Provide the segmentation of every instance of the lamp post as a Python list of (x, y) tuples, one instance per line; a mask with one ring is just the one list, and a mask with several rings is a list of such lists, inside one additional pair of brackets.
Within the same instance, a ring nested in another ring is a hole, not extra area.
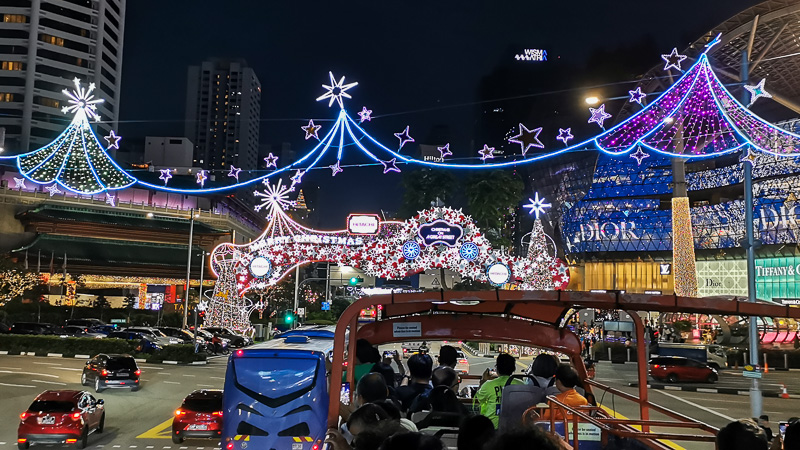
[(187, 262), (186, 283), (184, 304), (183, 325), (182, 329), (186, 329), (188, 325), (188, 316), (190, 276), (192, 252), (193, 238), (193, 230), (195, 214), (194, 213), (194, 208), (190, 208), (190, 224), (189, 239), (187, 257)]

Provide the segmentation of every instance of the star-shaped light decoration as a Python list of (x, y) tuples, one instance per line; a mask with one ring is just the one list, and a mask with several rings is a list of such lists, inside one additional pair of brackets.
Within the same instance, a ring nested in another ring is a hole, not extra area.
[(266, 158), (262, 159), (264, 160), (266, 164), (266, 168), (268, 168), (272, 167), (277, 168), (277, 160), (280, 158), (272, 154), (271, 151)]
[(451, 156), (452, 154), (451, 150), (449, 148), (450, 144), (448, 142), (445, 146), (441, 147), (437, 147), (437, 150), (440, 151), (441, 159), (443, 159), (447, 156)]
[(301, 170), (296, 170), (295, 175), (294, 175), (290, 178), (292, 181), (292, 185), (301, 183), (302, 182), (302, 178), (305, 174), (305, 171)]
[(359, 84), (356, 82), (344, 84), (345, 77), (343, 76), (337, 83), (332, 72), (329, 72), (331, 83), (331, 85), (322, 85), (323, 88), (327, 89), (326, 93), (316, 99), (318, 101), (329, 99), (329, 108), (336, 101), (339, 105), (341, 109), (344, 109), (342, 98), (353, 98), (345, 91)]
[(772, 95), (768, 93), (765, 89), (765, 83), (766, 79), (764, 77), (758, 84), (753, 86), (749, 85), (745, 85), (744, 87), (750, 94), (750, 101), (748, 107), (752, 106), (759, 98), (772, 98)]
[(24, 189), (26, 188), (25, 183), (25, 178), (18, 178), (14, 177), (13, 179), (15, 183), (14, 189)]
[(753, 152), (752, 148), (748, 147), (745, 152), (744, 152), (740, 158), (740, 162), (744, 162), (748, 163), (752, 166), (755, 166), (755, 162), (757, 158), (757, 156), (755, 152)]
[(343, 172), (343, 169), (341, 169), (339, 160), (337, 160), (337, 161), (334, 165), (330, 165), (329, 167), (332, 171), (332, 176), (336, 176), (338, 173)]
[(107, 192), (106, 193), (105, 203), (110, 205), (116, 207), (116, 196)]
[(406, 126), (405, 130), (402, 132), (398, 133), (394, 133), (394, 134), (400, 141), (399, 149), (402, 149), (405, 144), (409, 142), (415, 142), (414, 138), (410, 136), (409, 131), (410, 127)]
[(160, 174), (159, 179), (163, 180), (165, 185), (165, 187), (168, 182), (170, 178), (171, 179), (173, 175), (172, 174), (171, 169), (158, 169), (160, 170)]
[(287, 193), (291, 192), (290, 188), (282, 185), (282, 180), (279, 179), (277, 183), (273, 186), (266, 180), (262, 181), (266, 187), (264, 191), (254, 191), (254, 195), (257, 197), (262, 197), (261, 204), (255, 205), (254, 210), (259, 211), (267, 206), (270, 216), (278, 209), (283, 210), (296, 206), (296, 201), (290, 201)]
[(516, 143), (521, 145), (523, 158), (526, 154), (526, 153), (531, 147), (540, 148), (544, 147), (538, 136), (542, 130), (542, 126), (532, 130), (528, 129), (521, 122), (519, 125), (519, 134), (511, 137), (508, 141), (510, 143)]
[(102, 103), (104, 99), (95, 99), (91, 93), (96, 88), (94, 83), (89, 84), (88, 89), (84, 90), (81, 86), (80, 80), (76, 77), (73, 81), (77, 88), (70, 93), (66, 88), (61, 92), (70, 99), (68, 100), (69, 106), (62, 107), (62, 113), (66, 114), (71, 113), (76, 114), (81, 113), (85, 114), (87, 118), (99, 121), (101, 117), (97, 112), (97, 104)]
[(119, 149), (119, 143), (122, 137), (117, 135), (116, 134), (114, 130), (111, 130), (109, 136), (105, 136), (104, 138), (108, 143), (107, 149), (108, 148), (112, 148)]
[(315, 125), (313, 120), (309, 120), (308, 126), (302, 126), (301, 128), (305, 133), (305, 140), (309, 140), (312, 137), (319, 140), (318, 132), (321, 128), (321, 125)]
[(391, 171), (394, 172), (401, 172), (401, 170), (396, 166), (396, 162), (397, 158), (392, 158), (391, 160), (385, 161), (380, 161), (381, 163), (384, 167), (383, 174), (385, 174)]
[(646, 94), (641, 91), (641, 87), (637, 86), (635, 90), (629, 90), (629, 96), (630, 94), (629, 102), (633, 102), (637, 103), (641, 106), (643, 100), (646, 96)]
[(493, 159), (494, 157), (494, 153), (495, 149), (494, 147), (490, 147), (486, 144), (484, 144), (483, 148), (477, 152), (481, 155), (481, 160), (484, 161), (488, 159)]
[(671, 68), (674, 68), (679, 71), (683, 71), (680, 66), (682, 61), (688, 58), (686, 55), (682, 55), (678, 53), (677, 48), (673, 48), (670, 54), (662, 54), (661, 57), (665, 62), (663, 70), (667, 71)]
[(228, 177), (234, 177), (238, 184), (239, 179), (239, 175), (242, 169), (238, 168), (234, 167), (236, 166), (231, 165), (229, 170)]
[(522, 207), (530, 209), (529, 214), (535, 214), (537, 220), (539, 218), (539, 214), (544, 213), (546, 208), (550, 208), (552, 205), (544, 202), (544, 198), (540, 199), (537, 191), (533, 199), (529, 198), (530, 204), (524, 205)]
[(603, 104), (596, 108), (589, 108), (592, 117), (588, 121), (588, 123), (596, 122), (600, 127), (604, 129), (604, 121), (613, 116), (605, 112), (605, 105)]
[(571, 128), (563, 129), (559, 128), (559, 134), (556, 138), (557, 140), (561, 140), (565, 145), (568, 145), (568, 141), (573, 139), (574, 137), (571, 133)]
[(362, 111), (358, 112), (359, 120), (360, 118), (359, 123), (363, 123), (365, 121), (371, 121), (372, 118), (371, 115), (373, 111), (368, 109), (367, 109), (365, 105), (362, 109)]
[(45, 190), (49, 191), (49, 196), (52, 197), (56, 194), (62, 194), (63, 192), (58, 188), (57, 184), (53, 184), (51, 185), (46, 187)]
[(204, 184), (207, 179), (206, 171), (204, 170), (200, 170), (196, 175), (196, 183), (200, 185), (202, 187), (204, 187)]
[(650, 155), (643, 151), (641, 147), (638, 147), (636, 152), (633, 153), (629, 156), (637, 161), (637, 166), (640, 166), (643, 160), (650, 157)]

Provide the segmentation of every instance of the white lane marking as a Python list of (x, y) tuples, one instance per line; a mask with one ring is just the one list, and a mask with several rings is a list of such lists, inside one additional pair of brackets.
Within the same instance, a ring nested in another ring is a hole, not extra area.
[(55, 375), (45, 374), (34, 372), (24, 372), (14, 371), (0, 370), (0, 373), (17, 374), (23, 374), (36, 376), (40, 376), (54, 378), (59, 378), (59, 376)]
[(185, 374), (181, 376), (188, 377), (196, 377), (196, 375)]
[(197, 384), (198, 387), (216, 387), (213, 385), (201, 384)]
[(34, 388), (37, 386), (29, 385), (12, 384), (6, 383), (0, 383), (0, 386), (15, 387), (25, 387)]
[(151, 445), (150, 446), (146, 446), (146, 449), (151, 449), (155, 447)]
[(179, 447), (180, 450), (186, 450), (189, 448), (187, 447)]
[(160, 372), (156, 374), (159, 375), (166, 375), (168, 376), (172, 374), (170, 373)]
[(76, 371), (83, 371), (83, 369), (77, 368), (76, 368), (59, 367), (57, 368), (61, 370)]
[(4, 445), (7, 443), (5, 442), (0, 442), (0, 445)]
[(172, 384), (180, 384), (182, 383), (170, 381), (163, 381), (163, 383)]
[(137, 446), (135, 445), (130, 445), (129, 448), (137, 448)]
[(21, 368), (13, 367), (0, 367), (0, 369), (11, 370), (22, 370)]
[(60, 366), (62, 364), (60, 363), (39, 362), (33, 362), (33, 364), (44, 365)]
[(119, 448), (122, 446), (118, 445), (113, 445), (113, 448)]
[(224, 377), (212, 377), (214, 376), (208, 378), (213, 379), (225, 380), (224, 379)]
[(48, 381), (40, 380), (32, 379), (29, 381), (34, 382), (49, 384), (65, 386), (67, 385), (67, 383)]
[(710, 413), (716, 415), (729, 421), (736, 421), (737, 419), (715, 411), (709, 408), (705, 407), (672, 394), (662, 391), (657, 391), (662, 394), (695, 407), (699, 409)]
[(161, 367), (151, 366), (140, 365), (139, 368), (142, 369), (163, 370), (165, 368)]

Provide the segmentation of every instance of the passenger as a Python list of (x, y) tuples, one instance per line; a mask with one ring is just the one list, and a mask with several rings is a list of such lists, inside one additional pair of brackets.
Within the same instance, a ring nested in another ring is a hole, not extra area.
[(431, 389), (430, 382), (433, 361), (430, 356), (426, 354), (415, 354), (409, 358), (407, 365), (410, 373), (410, 379), (408, 385), (397, 388), (397, 399), (401, 402), (403, 410), (408, 411), (411, 405), (417, 396), (427, 392)]
[(492, 421), (488, 418), (481, 415), (477, 415), (467, 419), (460, 425), (457, 441), (457, 450), (482, 450), (485, 444), (491, 440), (495, 434), (495, 427)]
[(446, 386), (456, 392), (459, 382), (458, 375), (453, 369), (448, 366), (440, 366), (433, 370), (431, 380), (433, 387), (442, 386)]
[[(411, 413), (428, 410), (434, 410), (446, 412), (469, 412), (466, 408), (460, 409), (453, 406), (454, 411), (447, 411), (432, 408), (431, 401), (431, 395), (436, 388), (442, 386), (444, 389), (453, 391), (453, 399), (460, 405), (455, 394), (458, 384), (458, 375), (452, 368), (445, 366), (439, 366), (432, 373), (431, 382), (433, 389), (416, 397), (407, 411)], [(442, 392), (439, 395), (440, 402), (444, 398)]]
[(428, 396), (431, 411), (450, 413), (458, 414), (459, 416), (466, 417), (470, 414), (470, 410), (463, 404), (459, 401), (455, 393), (452, 389), (445, 386), (438, 386), (433, 388)]
[(742, 419), (732, 422), (720, 429), (716, 438), (716, 444), (717, 450), (767, 450), (769, 446), (764, 430), (760, 428), (756, 422), (751, 419)]
[[(574, 388), (580, 385), (580, 380), (576, 371), (569, 364), (562, 364), (557, 368), (555, 376), (556, 382), (556, 386), (560, 393), (555, 397), (558, 401), (567, 406), (574, 407), (589, 405), (587, 399), (578, 393)], [(553, 414), (557, 420), (564, 418), (564, 412), (562, 408), (556, 407), (557, 411)], [(542, 417), (548, 420), (553, 410), (546, 410)], [(571, 417), (568, 413), (567, 418)]]
[(348, 420), (351, 414), (358, 408), (366, 404), (376, 402), (387, 399), (389, 394), (389, 390), (385, 382), (383, 375), (379, 373), (369, 373), (361, 378), (357, 385), (352, 404), (348, 405), (340, 404), (340, 414), (343, 420)]
[(783, 438), (783, 450), (800, 450), (800, 420), (795, 419), (794, 422), (790, 419)]
[(385, 410), (390, 419), (399, 421), (400, 426), (407, 431), (414, 432), (418, 431), (418, 429), (412, 421), (402, 416), (398, 403), (394, 400), (390, 399), (379, 401), (374, 403)]
[(758, 425), (764, 430), (768, 441), (772, 442), (773, 437), (773, 433), (770, 427), (769, 419), (769, 415), (761, 415), (757, 421)]
[(533, 376), (533, 381), (529, 377), (528, 381), (532, 384), (545, 389), (555, 384), (555, 380), (554, 376), (559, 364), (554, 355), (544, 353), (540, 353), (534, 360), (531, 366), (531, 370), (527, 374)]
[(395, 420), (384, 420), (369, 429), (358, 434), (353, 441), (353, 450), (377, 450), (383, 442), (391, 436), (400, 433), (406, 433), (409, 431), (403, 427), (399, 421)]
[[(499, 422), (499, 414), (502, 396), (502, 391), (508, 379), (514, 372), (516, 365), (516, 361), (514, 357), (505, 353), (501, 353), (496, 360), (496, 367), (499, 377), (489, 380), (489, 373), (488, 368), (483, 374), (480, 387), (474, 399), (479, 403), (481, 414), (491, 419), (496, 428)], [(520, 380), (513, 380), (511, 384), (521, 384)]]
[(513, 429), (498, 435), (483, 447), (484, 450), (528, 449), (545, 450), (561, 450), (561, 446), (553, 437), (543, 430), (538, 427), (533, 428)]
[(440, 349), (438, 357), (438, 361), (441, 367), (442, 366), (450, 367), (451, 369), (455, 369), (457, 362), (458, 357), (457, 350), (453, 347), (449, 345), (443, 345)]
[[(381, 362), (379, 352), (365, 339), (358, 339), (356, 342), (356, 350), (354, 372), (354, 383), (357, 383), (363, 376), (371, 371), (374, 364)], [(342, 382), (345, 382), (347, 374), (345, 369), (342, 375)]]
[(394, 434), (384, 441), (378, 450), (407, 450), (411, 449), (420, 450), (444, 450), (445, 448), (441, 440), (433, 436), (417, 432), (418, 433), (404, 433)]
[(365, 404), (354, 411), (349, 417), (342, 431), (334, 429), (328, 429), (325, 442), (331, 445), (331, 450), (348, 450), (352, 449), (349, 441), (353, 440), (362, 432), (373, 427), (381, 421), (388, 419), (388, 416), (382, 408), (373, 404)]

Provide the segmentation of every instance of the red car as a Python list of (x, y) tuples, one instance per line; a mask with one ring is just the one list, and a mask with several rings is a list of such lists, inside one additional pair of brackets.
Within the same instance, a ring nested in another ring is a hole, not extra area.
[(82, 449), (86, 447), (89, 434), (93, 432), (102, 433), (105, 419), (104, 404), (103, 399), (96, 399), (86, 391), (66, 390), (48, 390), (37, 396), (27, 411), (20, 414), (20, 422), (18, 430), (18, 449), (27, 449), (32, 443), (57, 443), (76, 444), (78, 448)]
[(719, 379), (717, 370), (702, 362), (684, 357), (671, 356), (667, 357), (655, 357), (649, 361), (649, 370), (650, 376), (654, 379), (675, 383), (679, 381), (694, 381), (714, 383)]
[(222, 394), (223, 390), (195, 390), (184, 399), (180, 408), (176, 410), (172, 425), (172, 441), (177, 444), (182, 443), (185, 438), (217, 438), (221, 436), (222, 426)]

